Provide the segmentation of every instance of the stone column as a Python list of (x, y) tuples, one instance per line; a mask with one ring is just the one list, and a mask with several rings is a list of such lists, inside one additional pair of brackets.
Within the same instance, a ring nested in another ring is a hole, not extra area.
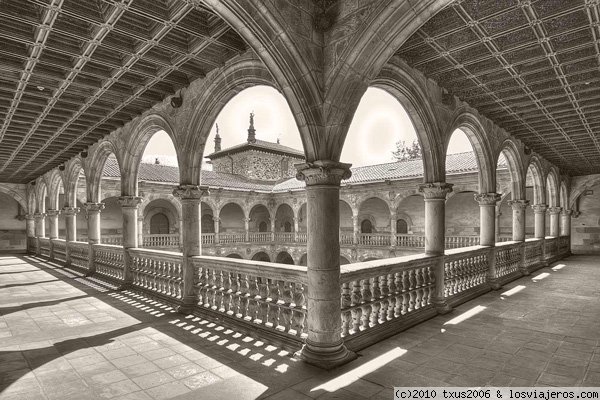
[(214, 238), (214, 243), (217, 244), (219, 243), (219, 238), (220, 222), (220, 218), (218, 217), (213, 217), (214, 227), (214, 233), (215, 231)]
[(26, 238), (27, 236), (26, 248), (27, 252), (33, 252), (34, 250), (32, 247), (32, 241), (34, 237), (35, 239), (35, 223), (34, 214), (27, 214), (25, 215), (26, 225)]
[(296, 165), (298, 170), (297, 179), (306, 181), (307, 211), (307, 230), (308, 234), (307, 247), (307, 275), (308, 281), (307, 302), (308, 316), (307, 320), (308, 336), (299, 356), (307, 362), (326, 369), (330, 369), (347, 362), (356, 357), (354, 353), (350, 352), (345, 346), (341, 336), (341, 301), (339, 225), (339, 193), (341, 180), (351, 177), (350, 164), (346, 164), (327, 160)]
[(66, 230), (66, 241), (77, 241), (76, 227), (77, 227), (76, 221), (77, 221), (76, 217), (80, 210), (78, 207), (64, 207), (62, 211), (65, 216)]
[(245, 242), (249, 242), (250, 241), (249, 234), (249, 226), (250, 218), (244, 218), (244, 222), (245, 236)]
[(535, 238), (545, 238), (545, 217), (546, 211), (548, 207), (546, 204), (537, 204), (531, 206), (534, 211), (535, 227), (535, 232), (534, 234)]
[(562, 209), (561, 207), (551, 207), (547, 209), (550, 216), (550, 236), (554, 237), (558, 237), (559, 235), (559, 216)]
[(177, 309), (178, 312), (185, 313), (190, 313), (193, 309), (197, 301), (194, 291), (194, 268), (191, 257), (201, 255), (201, 211), (200, 206), (202, 197), (208, 194), (208, 187), (203, 187), (195, 185), (182, 185), (173, 190), (173, 195), (180, 200), (182, 207), (182, 232), (183, 240), (182, 244), (183, 254), (183, 294), (181, 302)]
[(32, 216), (34, 217), (35, 225), (35, 236), (38, 237), (45, 237), (45, 220), (46, 214), (42, 213), (36, 213)]
[(395, 246), (396, 242), (396, 236), (397, 232), (396, 228), (397, 228), (396, 224), (397, 216), (396, 212), (391, 212), (390, 215), (390, 244), (391, 246)]
[(294, 226), (294, 242), (297, 242), (298, 240), (298, 234), (299, 222), (297, 217), (295, 217), (293, 218)]
[(58, 218), (60, 214), (60, 210), (52, 209), (48, 209), (46, 214), (48, 218), (49, 226), (49, 238), (52, 239), (58, 239), (59, 237), (58, 222)]
[(91, 244), (97, 244), (101, 243), (101, 218), (100, 216), (101, 212), (105, 207), (105, 203), (97, 203), (89, 202), (85, 204), (85, 208), (87, 215), (87, 224), (88, 242)]
[(123, 225), (122, 229), (124, 254), (124, 281), (121, 287), (121, 289), (127, 288), (131, 283), (133, 278), (131, 268), (132, 263), (130, 255), (127, 249), (138, 247), (138, 225), (137, 221), (138, 207), (142, 201), (142, 197), (132, 196), (123, 196), (118, 198), (118, 201), (122, 208)]
[(356, 245), (358, 244), (359, 240), (359, 232), (358, 219), (358, 215), (354, 215), (352, 216), (353, 226), (353, 244)]
[(510, 200), (508, 203), (511, 207), (513, 211), (513, 230), (512, 241), (525, 241), (526, 208), (530, 202), (527, 200)]
[(475, 201), (479, 202), (480, 210), (480, 246), (495, 246), (496, 226), (496, 214), (495, 216), (497, 202), (501, 199), (501, 195), (496, 193), (482, 193), (474, 195)]
[[(445, 248), (445, 202), (447, 194), (452, 191), (452, 184), (441, 182), (423, 184), (419, 188), (419, 192), (423, 193), (425, 204), (425, 254), (432, 256), (443, 256)], [(444, 314), (450, 312), (451, 308), (447, 303), (444, 296), (444, 261), (443, 257), (439, 257), (434, 266), (434, 270), (436, 282), (435, 292), (433, 298), (433, 303), (439, 313)]]
[(143, 222), (143, 218), (138, 215), (137, 219), (137, 223), (138, 247), (143, 247), (144, 245), (144, 239)]
[(273, 243), (275, 242), (275, 238), (276, 222), (275, 218), (272, 218), (270, 222), (271, 228), (271, 242)]
[(495, 241), (498, 242), (500, 241), (500, 218), (502, 214), (501, 209), (501, 203), (497, 203), (495, 210), (496, 219), (495, 224)]
[(561, 213), (560, 234), (562, 236), (570, 236), (571, 234), (571, 218), (572, 210), (570, 209), (563, 209)]

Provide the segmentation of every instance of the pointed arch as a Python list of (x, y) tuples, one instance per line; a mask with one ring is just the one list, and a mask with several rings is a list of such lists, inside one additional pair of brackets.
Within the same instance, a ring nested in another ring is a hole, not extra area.
[(530, 159), (527, 169), (527, 173), (531, 172), (533, 180), (533, 184), (534, 200), (533, 204), (546, 204), (546, 196), (545, 181), (543, 171), (542, 164), (539, 158), (534, 154)]
[(63, 178), (65, 182), (65, 204), (70, 207), (76, 207), (77, 203), (77, 189), (80, 175), (83, 170), (85, 176), (85, 170), (80, 156), (76, 156), (68, 161), (65, 166), (65, 169), (63, 173)]
[(555, 167), (551, 167), (548, 172), (546, 179), (546, 192), (548, 197), (547, 200), (549, 207), (555, 207), (559, 206), (559, 176)]
[(62, 184), (63, 192), (65, 188), (62, 175), (57, 168), (50, 171), (47, 179), (49, 204), (47, 206), (51, 209), (61, 209), (63, 205), (59, 203), (60, 188)]
[(509, 138), (504, 141), (500, 147), (500, 150), (495, 158), (496, 162), (494, 165), (497, 167), (500, 154), (503, 154), (508, 164), (508, 168), (511, 179), (511, 195), (513, 200), (519, 199), (525, 199), (525, 175), (523, 169), (523, 163), (517, 145), (513, 139)]
[(101, 182), (106, 161), (111, 154), (115, 156), (118, 164), (121, 177), (123, 176), (123, 164), (113, 142), (109, 140), (105, 139), (92, 146), (90, 150), (87, 163), (88, 167), (86, 171), (87, 193), (87, 201), (96, 203), (101, 201)]

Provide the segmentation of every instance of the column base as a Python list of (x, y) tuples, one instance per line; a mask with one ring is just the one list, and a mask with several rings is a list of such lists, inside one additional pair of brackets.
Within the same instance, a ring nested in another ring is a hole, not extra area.
[(489, 282), (489, 284), (492, 290), (498, 290), (502, 289), (502, 285), (500, 283), (497, 279), (490, 279)]
[(307, 363), (326, 370), (331, 370), (347, 363), (357, 358), (357, 354), (347, 349), (343, 343), (337, 346), (331, 347), (322, 347), (317, 345), (306, 343), (301, 350), (294, 355)]
[(128, 283), (123, 283), (118, 286), (116, 290), (118, 291), (122, 291), (131, 289), (132, 285), (131, 283), (127, 282)]
[(195, 298), (187, 298), (189, 299), (184, 298), (178, 306), (176, 306), (175, 310), (177, 313), (184, 314), (191, 314), (193, 311), (195, 307)]
[(439, 300), (433, 300), (433, 304), (438, 314), (443, 315), (450, 313), (453, 309), (447, 302), (444, 298)]

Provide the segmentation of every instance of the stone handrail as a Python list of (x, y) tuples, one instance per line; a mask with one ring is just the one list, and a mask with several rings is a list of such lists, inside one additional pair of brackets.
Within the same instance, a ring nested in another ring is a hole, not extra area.
[(381, 233), (383, 234), (375, 233), (361, 233), (358, 238), (358, 242), (360, 245), (371, 246), (391, 246), (391, 238), (390, 234)]
[(454, 249), (459, 248), (470, 247), (479, 245), (479, 236), (474, 235), (472, 236), (445, 236), (445, 249)]
[(377, 335), (369, 338), (369, 331), (373, 332), (397, 329), (397, 325), (404, 325), (405, 328), (414, 323), (417, 314), (427, 311), (435, 313), (431, 306), (435, 287), (435, 279), (433, 271), (434, 261), (439, 258), (424, 255), (419, 255), (372, 261), (354, 264), (342, 265), (341, 273), (342, 335), (346, 341), (353, 340), (362, 343), (353, 347), (362, 347), (376, 341)]
[(489, 265), (489, 261), (490, 247), (478, 246), (456, 249), (446, 251), (444, 259), (444, 297), (449, 298), (458, 295), (486, 284)]
[(495, 251), (495, 278), (502, 278), (519, 272), (519, 270), (523, 257), (523, 251), (524, 247), (522, 242), (508, 241), (497, 244)]
[(183, 292), (183, 257), (182, 253), (170, 252), (156, 250), (137, 248), (127, 249), (131, 258), (132, 282), (133, 286), (153, 293), (166, 298), (178, 300), (182, 298)]
[(530, 271), (534, 270), (539, 265), (543, 262), (543, 239), (535, 238), (530, 239), (526, 239), (525, 244), (524, 253), (524, 268), (526, 268)]
[(53, 256), (54, 259), (59, 261), (66, 262), (67, 258), (66, 240), (62, 239), (51, 239), (52, 250)]
[(265, 243), (270, 242), (272, 241), (271, 232), (249, 232), (249, 241), (255, 243)]
[(201, 236), (201, 244), (214, 244), (215, 242), (215, 233), (202, 233)]
[(306, 268), (302, 267), (246, 260), (236, 260), (217, 257), (198, 256), (191, 258), (195, 270), (198, 307), (202, 310), (220, 315), (285, 337), (297, 343), (303, 338), (306, 330), (306, 304), (305, 295), (307, 284)]
[(276, 242), (285, 243), (294, 243), (295, 241), (295, 233), (293, 232), (275, 232), (275, 240)]
[(546, 237), (544, 243), (544, 252), (545, 260), (549, 260), (557, 256), (558, 254), (558, 238), (556, 237)]
[(40, 237), (38, 238), (39, 244), (39, 251), (42, 256), (50, 257), (50, 239), (46, 237)]
[(95, 269), (98, 274), (110, 279), (122, 282), (124, 279), (124, 251), (121, 246), (102, 244), (95, 244), (92, 246), (93, 250)]
[(245, 233), (219, 233), (219, 239), (220, 243), (226, 243), (224, 244), (233, 243), (242, 243), (246, 242), (245, 237)]
[(67, 242), (67, 246), (69, 254), (70, 262), (72, 266), (79, 267), (80, 269), (89, 270), (89, 244), (85, 242), (74, 241), (76, 242)]
[(396, 243), (395, 243), (397, 247), (420, 248), (425, 248), (425, 236), (416, 235), (400, 234), (396, 234)]
[(143, 236), (143, 247), (179, 247), (180, 243), (180, 239), (179, 234), (152, 234)]

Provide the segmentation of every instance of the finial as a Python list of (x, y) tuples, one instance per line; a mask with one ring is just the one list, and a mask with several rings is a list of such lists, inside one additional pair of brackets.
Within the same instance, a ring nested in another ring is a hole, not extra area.
[(214, 152), (218, 152), (221, 151), (221, 138), (219, 134), (219, 128), (217, 123), (216, 125), (216, 134), (214, 140)]
[(216, 125), (216, 137), (220, 137), (219, 132), (219, 128), (218, 123), (214, 124)]
[(250, 115), (250, 125), (248, 129), (248, 137), (247, 139), (248, 143), (255, 143), (256, 141), (254, 123), (254, 112), (251, 112)]

